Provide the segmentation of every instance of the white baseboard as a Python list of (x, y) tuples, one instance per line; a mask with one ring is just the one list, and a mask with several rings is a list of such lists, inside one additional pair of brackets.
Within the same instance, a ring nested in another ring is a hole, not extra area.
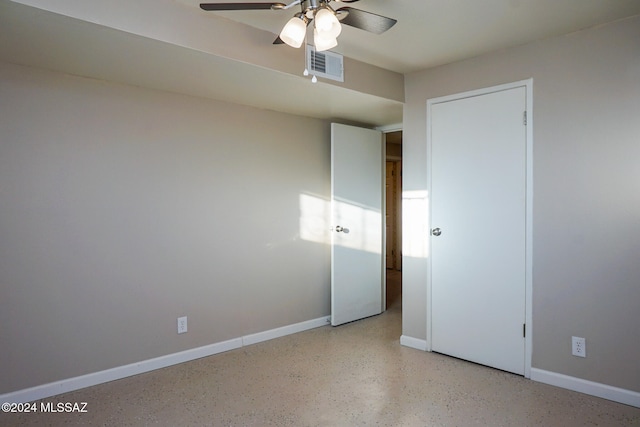
[(264, 341), (327, 325), (330, 323), (330, 316), (320, 318), (282, 327), (267, 331), (183, 351), (131, 364), (89, 374), (54, 382), (0, 395), (0, 402), (20, 403), (29, 402), (80, 389), (116, 380), (205, 357), (228, 351)]
[(320, 318), (278, 328), (242, 337), (243, 346), (254, 344), (292, 334), (319, 327), (329, 325), (330, 323), (330, 316)]
[(404, 335), (402, 335), (400, 339), (400, 344), (404, 346), (424, 351), (428, 350), (427, 349), (427, 345), (426, 340), (419, 339), (411, 337)]
[(615, 387), (553, 372), (532, 368), (531, 371), (531, 380), (575, 391), (640, 408), (640, 393), (633, 391)]

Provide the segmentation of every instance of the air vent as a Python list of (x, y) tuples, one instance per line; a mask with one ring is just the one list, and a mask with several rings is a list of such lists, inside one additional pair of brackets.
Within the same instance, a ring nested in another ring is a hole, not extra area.
[(317, 52), (313, 46), (307, 44), (307, 68), (310, 74), (320, 77), (343, 82), (344, 80), (343, 55), (327, 51)]

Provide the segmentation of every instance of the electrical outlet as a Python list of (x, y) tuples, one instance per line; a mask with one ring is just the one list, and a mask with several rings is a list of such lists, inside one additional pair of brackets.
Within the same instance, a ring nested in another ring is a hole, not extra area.
[(580, 357), (586, 357), (586, 342), (585, 338), (578, 337), (572, 336), (572, 355)]
[(185, 333), (186, 333), (188, 329), (187, 318), (186, 316), (182, 317), (177, 318), (177, 330), (178, 334)]

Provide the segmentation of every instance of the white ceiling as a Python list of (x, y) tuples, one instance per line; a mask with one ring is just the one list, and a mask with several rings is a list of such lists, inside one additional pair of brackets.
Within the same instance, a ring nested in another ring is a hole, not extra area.
[[(402, 73), (407, 73), (461, 60), (489, 52), (575, 31), (630, 16), (640, 14), (640, 1), (636, 0), (361, 0), (350, 4), (334, 1), (329, 4), (335, 9), (346, 6), (397, 19), (398, 23), (384, 34), (378, 35), (345, 26), (339, 38), (339, 46), (332, 50), (358, 60)], [(278, 34), (283, 26), (298, 8), (294, 7), (290, 10), (270, 11), (243, 11), (209, 12)], [(197, 8), (201, 0), (175, 0)], [(241, 0), (224, 0), (230, 3), (241, 3)], [(276, 0), (289, 4), (287, 0)]]
[[(257, 28), (264, 31), (246, 36), (247, 43), (258, 43), (254, 38), (258, 34), (267, 49), (281, 28), (297, 9), (285, 11), (206, 12), (199, 9), (199, 0), (154, 0), (152, 8), (142, 7), (142, 0), (134, 2), (116, 1), (98, 3), (104, 16), (78, 19), (72, 12), (87, 13), (81, 0), (16, 0), (0, 0), (0, 60), (50, 69), (77, 75), (244, 104), (293, 114), (379, 126), (388, 126), (402, 122), (402, 103), (321, 82), (315, 85), (305, 78), (194, 49), (158, 40), (142, 31), (123, 30), (109, 25), (107, 18), (121, 14), (123, 22), (143, 27), (151, 20), (171, 16), (171, 8), (180, 7), (194, 22), (202, 19), (214, 26), (233, 21), (238, 34)], [(361, 0), (348, 6), (395, 18), (399, 23), (381, 36), (345, 26), (335, 51), (357, 60), (401, 73), (407, 73), (473, 57), (485, 53), (583, 29), (640, 13), (640, 0)], [(167, 31), (189, 36), (189, 21), (166, 18)], [(212, 40), (207, 43), (225, 44), (225, 40)], [(29, 7), (18, 3), (33, 3), (40, 8)], [(344, 6), (333, 1), (334, 8)], [(278, 49), (293, 49), (281, 45)]]

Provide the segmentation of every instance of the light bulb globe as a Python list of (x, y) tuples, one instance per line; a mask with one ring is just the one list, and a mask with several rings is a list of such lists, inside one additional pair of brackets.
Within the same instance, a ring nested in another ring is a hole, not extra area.
[(328, 38), (336, 38), (341, 32), (342, 27), (339, 21), (333, 12), (327, 8), (321, 8), (316, 12), (315, 17), (315, 28), (323, 37)]
[(295, 48), (299, 48), (302, 44), (304, 40), (306, 33), (306, 23), (303, 17), (297, 16), (291, 18), (283, 28), (280, 34), (280, 39), (290, 46)]
[(337, 38), (326, 37), (322, 34), (315, 30), (314, 31), (314, 40), (315, 50), (319, 52), (328, 50), (332, 48), (337, 46)]

